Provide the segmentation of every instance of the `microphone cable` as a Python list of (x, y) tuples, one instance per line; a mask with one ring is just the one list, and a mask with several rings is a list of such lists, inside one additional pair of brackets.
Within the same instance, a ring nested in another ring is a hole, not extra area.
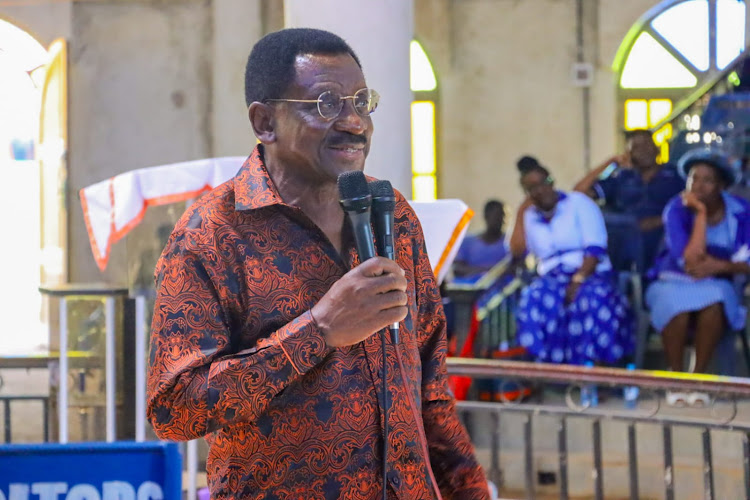
[[(371, 225), (371, 214), (372, 198), (365, 175), (360, 171), (348, 171), (338, 175), (337, 182), (340, 198), (340, 203), (351, 225), (355, 239), (355, 244), (361, 263), (376, 256)], [(383, 500), (387, 500), (387, 485), (389, 438), (389, 419), (390, 407), (387, 380), (387, 352), (386, 331), (384, 328), (381, 333), (382, 345), (382, 369), (383, 433), (382, 481)]]
[[(386, 180), (373, 180), (368, 185), (372, 200), (371, 213), (372, 220), (375, 231), (376, 245), (378, 254), (396, 262), (395, 242), (396, 238), (394, 229), (395, 223), (395, 210), (396, 200), (395, 193), (390, 182)], [(427, 440), (422, 418), (413, 399), (406, 376), (399, 339), (400, 324), (396, 322), (388, 327), (397, 363), (396, 369), (400, 372), (400, 382), (406, 394), (407, 402), (416, 424), (422, 453), (424, 457), (425, 465), (436, 499), (441, 500), (441, 494), (431, 465)], [(383, 389), (386, 398), (389, 396), (385, 382), (385, 368), (387, 357), (386, 331), (384, 328), (382, 337), (383, 347), (384, 378)], [(387, 402), (386, 411), (391, 406)]]
[[(377, 254), (395, 261), (395, 244), (393, 235), (395, 200), (394, 192), (390, 182), (386, 180), (377, 180), (367, 183), (372, 199), (372, 208), (371, 213), (372, 223), (375, 229)], [(389, 428), (388, 417), (390, 413), (390, 395), (387, 383), (387, 362), (388, 358), (387, 339), (388, 332), (390, 332), (392, 342), (394, 346), (398, 343), (399, 323), (397, 322), (386, 329), (381, 330), (383, 365), (382, 375), (383, 379), (382, 388), (384, 396), (384, 432), (385, 442), (383, 466), (385, 471), (387, 467), (387, 452)], [(382, 500), (386, 500), (385, 488)]]
[(383, 437), (384, 435), (382, 464), (383, 472), (382, 478), (383, 488), (383, 500), (387, 500), (387, 482), (389, 438), (389, 426), (390, 400), (387, 382), (387, 350), (386, 331), (384, 328), (381, 332), (381, 337), (383, 357), (382, 368), (382, 388), (384, 404), (384, 416)]

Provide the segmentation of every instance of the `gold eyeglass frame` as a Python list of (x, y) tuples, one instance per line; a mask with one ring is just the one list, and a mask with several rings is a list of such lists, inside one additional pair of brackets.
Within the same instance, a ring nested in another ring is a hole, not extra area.
[[(320, 94), (317, 99), (265, 99), (264, 102), (285, 102), (308, 103), (317, 103), (317, 109), (320, 116), (325, 120), (333, 120), (339, 116), (344, 106), (343, 104), (336, 115), (329, 118), (324, 115), (320, 108), (323, 94), (334, 93), (328, 89)], [(371, 101), (374, 101), (374, 105), (369, 113), (362, 115), (356, 106), (354, 106), (355, 111), (359, 116), (366, 117), (371, 115), (376, 110), (379, 103), (380, 96), (378, 92), (368, 87), (366, 87), (356, 91), (352, 96), (340, 96), (340, 102), (351, 98), (353, 104), (356, 96), (363, 91), (369, 91), (369, 96)]]

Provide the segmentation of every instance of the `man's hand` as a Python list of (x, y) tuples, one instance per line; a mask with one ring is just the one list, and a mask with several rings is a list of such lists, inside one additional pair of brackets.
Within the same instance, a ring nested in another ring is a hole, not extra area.
[(374, 333), (391, 324), (403, 320), (407, 314), (407, 283), (404, 272), (394, 261), (381, 257), (373, 257), (351, 270), (335, 283), (331, 288), (311, 310), (311, 314), (322, 331), (328, 345), (332, 347), (340, 347), (353, 345), (364, 340)]
[(622, 153), (614, 156), (609, 159), (608, 164), (615, 163), (621, 168), (632, 168), (632, 164), (629, 153)]

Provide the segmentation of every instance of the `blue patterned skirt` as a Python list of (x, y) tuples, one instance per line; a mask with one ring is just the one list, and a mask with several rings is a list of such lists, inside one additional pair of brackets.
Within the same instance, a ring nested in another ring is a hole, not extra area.
[(577, 297), (571, 304), (565, 306), (565, 293), (573, 273), (556, 269), (536, 279), (522, 291), (516, 315), (518, 328), (517, 337), (520, 344), (539, 361), (585, 365), (586, 361), (613, 363), (634, 350), (635, 319), (626, 298), (614, 286), (610, 273), (595, 273), (579, 286)]
[(723, 308), (728, 325), (732, 330), (739, 330), (744, 328), (747, 311), (741, 302), (741, 295), (732, 282), (723, 279), (711, 278), (696, 280), (684, 275), (671, 273), (650, 284), (645, 296), (648, 307), (651, 311), (651, 324), (659, 331), (663, 331), (666, 325), (676, 316), (682, 313), (699, 311), (715, 303), (721, 303)]

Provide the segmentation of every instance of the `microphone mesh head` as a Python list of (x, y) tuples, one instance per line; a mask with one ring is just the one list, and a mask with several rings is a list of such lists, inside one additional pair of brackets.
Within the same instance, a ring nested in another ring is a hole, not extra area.
[(387, 211), (391, 211), (395, 210), (395, 196), (394, 191), (390, 182), (386, 180), (376, 180), (368, 183), (369, 191), (373, 200), (373, 206), (378, 210)]
[(359, 171), (349, 171), (343, 173), (338, 176), (337, 181), (338, 188), (341, 200), (347, 200), (363, 198), (370, 195), (366, 178), (363, 172)]

